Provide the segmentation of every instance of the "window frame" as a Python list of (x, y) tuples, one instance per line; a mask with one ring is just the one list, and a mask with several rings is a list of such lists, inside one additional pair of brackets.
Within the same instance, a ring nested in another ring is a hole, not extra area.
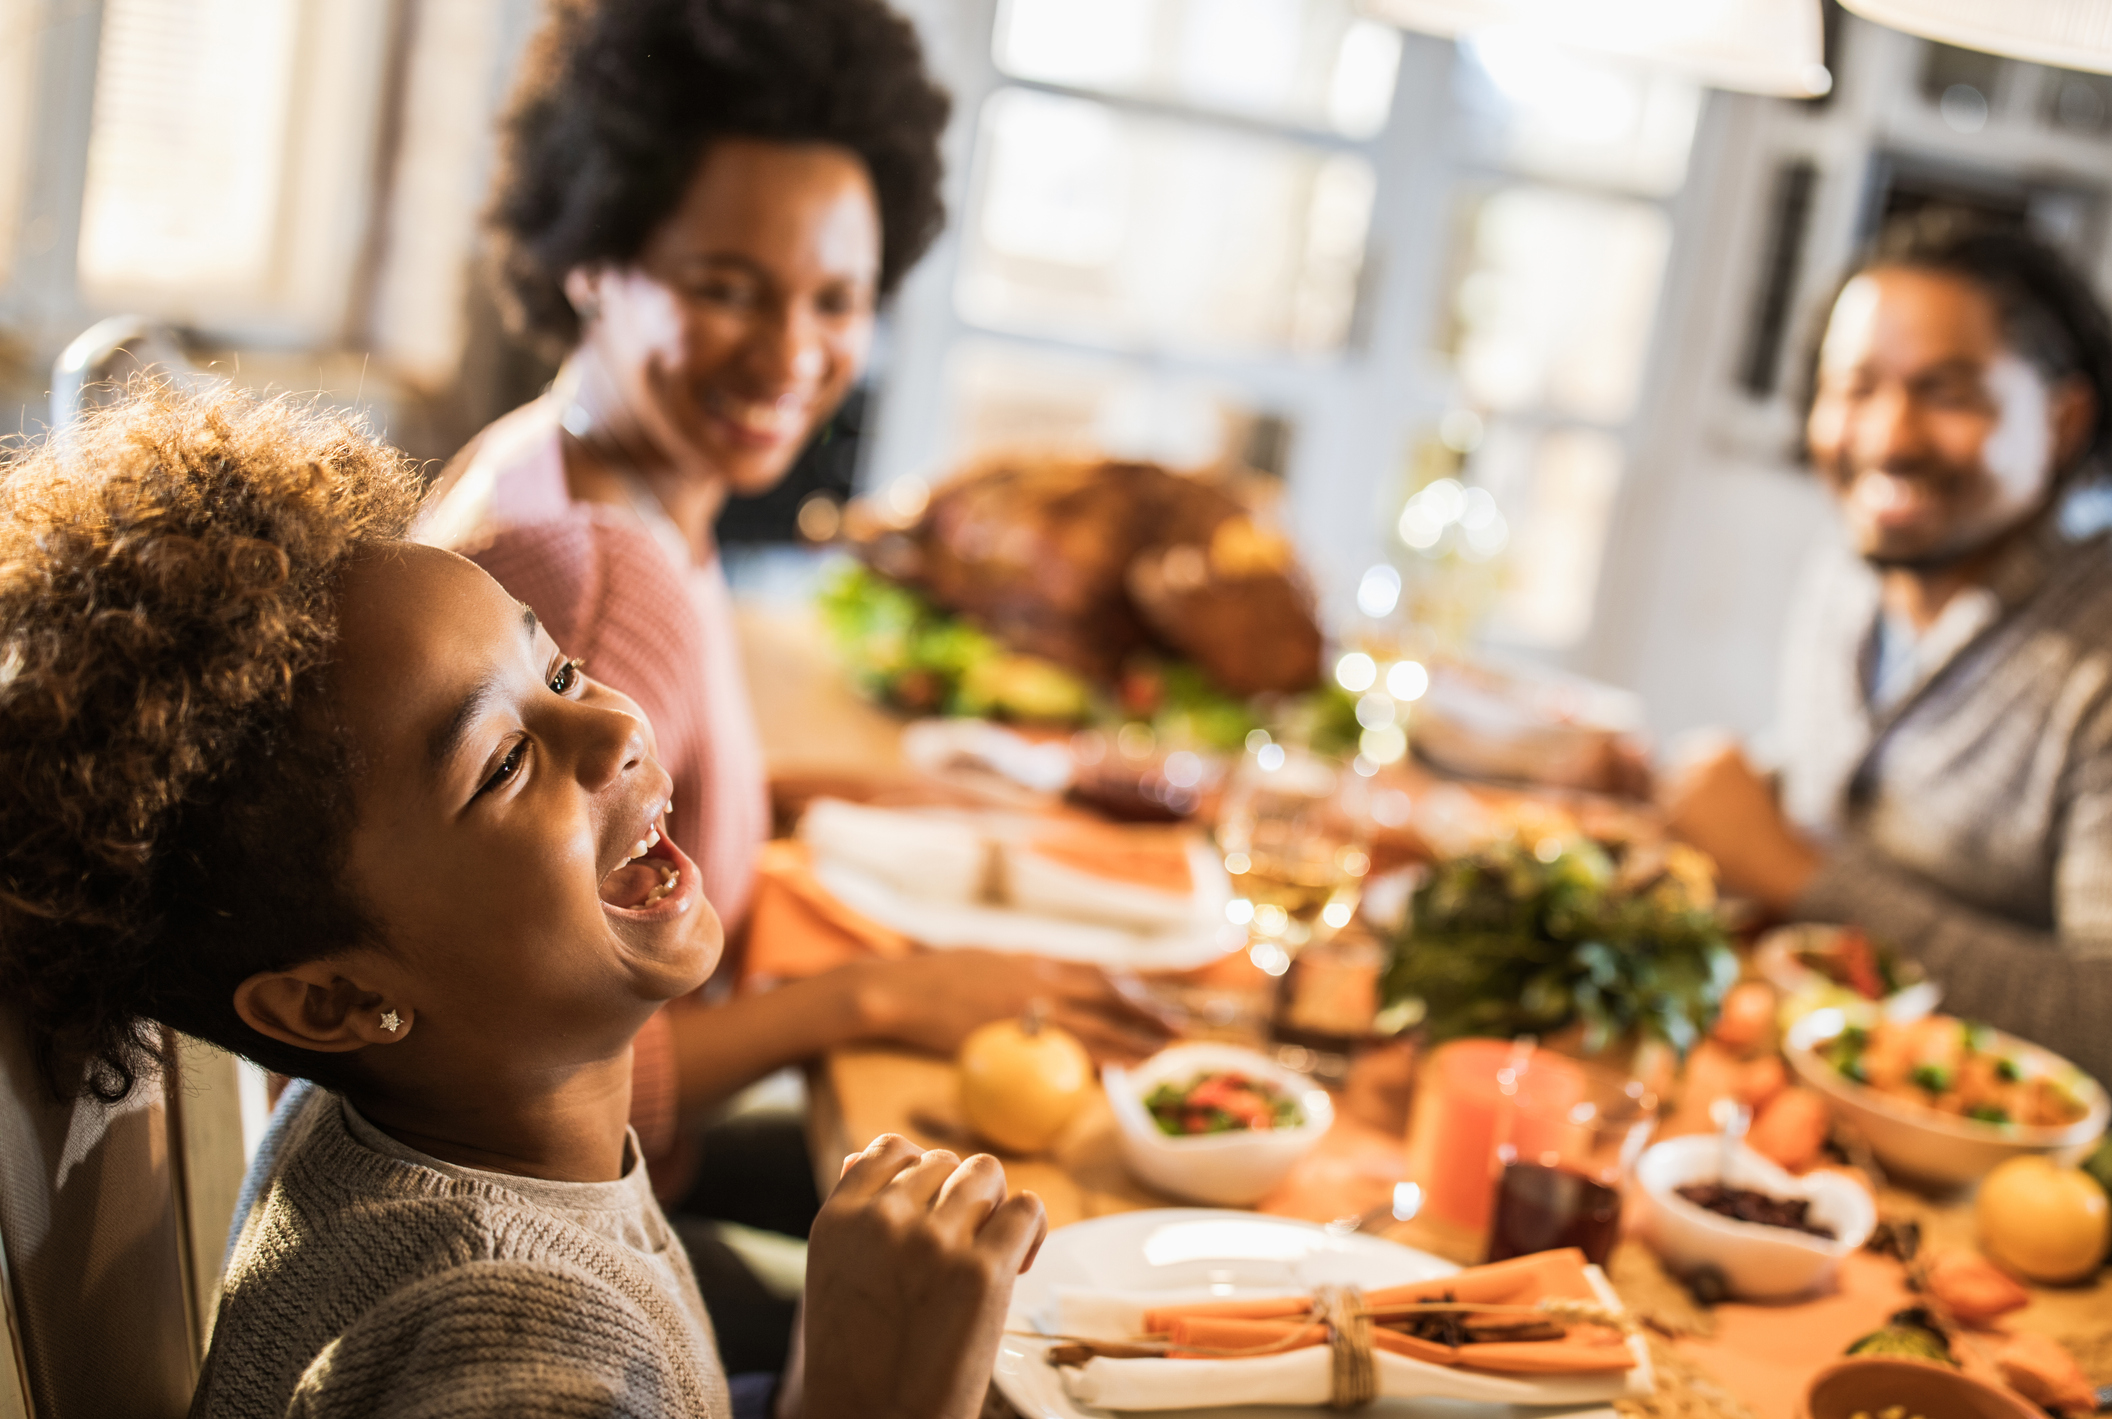
[[(378, 190), (377, 155), (386, 94), (383, 76), (401, 5), (358, 0), (283, 0), (300, 7), (291, 59), (291, 106), (282, 156), (270, 267), (247, 292), (216, 288), (209, 292), (84, 289), (78, 264), (105, 8), (101, 1), (30, 0), (37, 14), (25, 177), (13, 232), (13, 261), (0, 275), (0, 320), (16, 330), (36, 355), (47, 358), (90, 324), (110, 314), (134, 313), (186, 327), (211, 344), (325, 350), (342, 345), (356, 330), (360, 282)], [(368, 175), (364, 182), (344, 182), (347, 172)]]
[[(860, 492), (880, 493), (904, 478), (932, 482), (954, 470), (956, 458), (946, 441), (956, 422), (946, 367), (951, 350), (968, 340), (996, 341), (1021, 350), (1131, 363), (1158, 377), (1211, 388), (1292, 426), (1285, 472), (1285, 513), (1328, 606), (1352, 605), (1356, 578), (1385, 551), (1386, 518), (1369, 493), (1396, 483), (1403, 437), (1415, 421), (1434, 421), (1448, 404), (1442, 372), (1432, 370), (1427, 345), (1436, 283), (1422, 278), (1443, 246), (1444, 216), (1416, 194), (1430, 191), (1448, 169), (1441, 142), (1449, 120), (1451, 43), (1405, 32), (1389, 116), (1368, 139), (1198, 107), (1010, 77), (996, 68), (993, 40), (998, 0), (923, 1), (904, 5), (920, 26), (956, 107), (947, 140), (947, 204), (955, 220), (896, 297), (876, 352), (873, 377), (881, 395), (857, 479)], [(984, 330), (961, 317), (954, 302), (983, 102), (1006, 87), (1090, 100), (1123, 112), (1204, 124), (1363, 155), (1372, 163), (1376, 185), (1354, 309), (1344, 347), (1333, 354), (1214, 355), (1147, 348), (1120, 352), (1050, 336)]]

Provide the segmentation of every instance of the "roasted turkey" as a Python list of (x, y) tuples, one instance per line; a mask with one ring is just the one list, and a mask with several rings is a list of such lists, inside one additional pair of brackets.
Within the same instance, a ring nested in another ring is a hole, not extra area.
[(1311, 591), (1286, 539), (1256, 521), (1247, 507), (1217, 483), (1148, 463), (1034, 456), (992, 460), (939, 488), (915, 525), (883, 534), (866, 545), (865, 556), (879, 572), (921, 591), (943, 609), (964, 616), (1018, 651), (1046, 658), (1100, 683), (1113, 683), (1131, 656), (1147, 650), (1191, 660), (1224, 690), (1237, 695), (1305, 690), (1319, 678), (1321, 643)]

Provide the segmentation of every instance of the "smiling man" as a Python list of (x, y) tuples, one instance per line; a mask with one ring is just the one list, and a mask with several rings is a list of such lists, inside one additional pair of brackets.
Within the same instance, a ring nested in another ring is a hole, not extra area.
[(1718, 858), (1726, 884), (1795, 919), (1852, 923), (1919, 960), (1945, 989), (1945, 1006), (2061, 1051), (2104, 1080), (2112, 1073), (2112, 765), (2112, 537), (2089, 526), (2112, 424), (2112, 328), (2085, 281), (2051, 250), (2032, 239), (1933, 217), (1891, 230), (1838, 291), (1817, 353), (1806, 432), (1813, 465), (1835, 500), (1843, 534), (1810, 567), (1791, 618), (1780, 709), (1782, 771), (1773, 786), (1730, 746), (1694, 762), (1669, 788), (1674, 829)]

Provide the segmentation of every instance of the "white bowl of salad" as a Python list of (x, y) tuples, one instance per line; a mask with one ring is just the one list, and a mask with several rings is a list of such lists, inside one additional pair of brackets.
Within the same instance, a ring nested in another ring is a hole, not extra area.
[(1883, 1167), (1928, 1182), (1957, 1186), (1977, 1180), (2009, 1157), (2032, 1152), (2071, 1161), (2104, 1131), (2112, 1106), (2104, 1089), (2067, 1060), (2011, 1035), (1943, 1014), (1910, 1021), (1853, 1022), (1839, 1009), (1820, 1009), (1798, 1021), (1785, 1040), (1784, 1053), (1800, 1078), (1826, 1096), (1837, 1114), (1862, 1133)]
[(1140, 1180), (1175, 1197), (1209, 1205), (1246, 1206), (1267, 1195), (1323, 1136), (1334, 1121), (1331, 1097), (1311, 1080), (1254, 1051), (1220, 1043), (1200, 1042), (1173, 1046), (1130, 1070), (1110, 1066), (1103, 1075), (1128, 1165)]

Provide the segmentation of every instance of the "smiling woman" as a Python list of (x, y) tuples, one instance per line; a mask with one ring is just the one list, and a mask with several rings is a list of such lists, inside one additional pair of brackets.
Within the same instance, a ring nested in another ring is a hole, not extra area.
[(706, 891), (732, 921), (740, 916), (767, 816), (757, 748), (711, 528), (727, 496), (772, 488), (864, 370), (877, 305), (939, 231), (940, 138), (949, 101), (927, 78), (914, 32), (880, 0), (656, 0), (625, 4), (565, 0), (533, 42), (503, 129), (504, 160), (489, 212), (502, 297), (520, 330), (565, 360), (551, 391), (482, 432), (446, 472), (420, 535), (470, 555), (546, 618), (595, 669), (647, 704), (675, 773), (675, 810), (705, 851)]
[[(665, 833), (670, 780), (636, 704), (584, 675), (518, 601), (462, 557), (402, 541), (416, 479), (402, 460), (342, 422), (228, 392), (200, 399), (148, 388), (0, 467), (0, 778), (19, 789), (0, 799), (0, 992), (22, 1002), (52, 1088), (121, 1097), (156, 1061), (159, 1026), (176, 1026), (305, 1080), (288, 1091), (251, 1173), (193, 1415), (376, 1414), (414, 1382), (422, 1413), (727, 1415), (727, 1388), (694, 1274), (650, 1191), (628, 1113), (633, 1038), (663, 1002), (697, 987), (715, 964), (722, 936), (693, 862)], [(1013, 1278), (1030, 1259), (1045, 1224), (1031, 1195), (1007, 1201), (1000, 1167), (883, 1138), (852, 1160), (814, 1227), (806, 1412), (971, 1415), (979, 1411)]]
[[(593, 674), (634, 699), (655, 725), (677, 830), (696, 854), (702, 887), (738, 941), (769, 814), (761, 749), (712, 523), (729, 493), (755, 494), (777, 484), (865, 367), (877, 308), (938, 232), (946, 96), (931, 83), (912, 27), (878, 0), (564, 0), (533, 44), (503, 130), (504, 160), (489, 214), (505, 295), (523, 329), (565, 357), (551, 390), (488, 428), (449, 466), (418, 529), (421, 539), (462, 552), (536, 612)], [(951, 1054), (974, 1028), (1037, 1003), (1102, 1057), (1141, 1058), (1167, 1038), (1166, 1023), (1094, 967), (978, 952), (862, 962), (703, 1010), (681, 1003), (646, 1028), (638, 1049), (632, 1110), (662, 1195), (690, 1214), (802, 1233), (815, 1204), (797, 1128), (782, 1129), (762, 1148), (720, 1132), (702, 1148), (685, 1148), (680, 1130), (756, 1079), (847, 1042), (888, 1040)], [(792, 1307), (765, 1321), (749, 1281), (702, 1227), (685, 1229), (711, 1289), (718, 1274), (746, 1294), (744, 1334), (720, 1331), (733, 1369), (775, 1372), (785, 1359)], [(636, 869), (611, 885), (653, 890)]]

